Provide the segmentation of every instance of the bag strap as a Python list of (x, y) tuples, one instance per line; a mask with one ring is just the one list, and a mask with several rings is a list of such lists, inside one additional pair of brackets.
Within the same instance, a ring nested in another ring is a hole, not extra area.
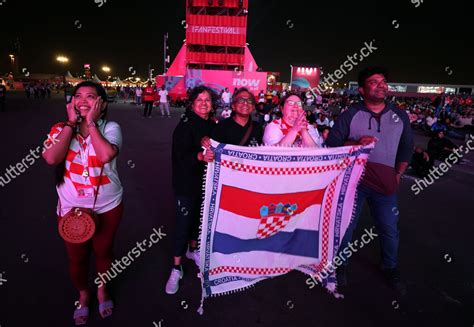
[(249, 118), (250, 125), (247, 129), (246, 133), (245, 134), (238, 145), (242, 146), (247, 142), (250, 137), (251, 134), (253, 130), (253, 121)]
[[(99, 191), (99, 190), (101, 183), (102, 174), (104, 169), (105, 164), (103, 164), (101, 168), (100, 174), (99, 176), (97, 189), (95, 191), (94, 203), (93, 204), (92, 211), (94, 211)], [(103, 132), (102, 134), (105, 134), (105, 129), (108, 122), (108, 121), (104, 119), (104, 123)]]
[(104, 165), (102, 165), (98, 181), (98, 185), (97, 188), (94, 193), (95, 193), (94, 203), (93, 204), (92, 211), (96, 210), (95, 209), (95, 207), (99, 191), (101, 180), (102, 174), (104, 169)]

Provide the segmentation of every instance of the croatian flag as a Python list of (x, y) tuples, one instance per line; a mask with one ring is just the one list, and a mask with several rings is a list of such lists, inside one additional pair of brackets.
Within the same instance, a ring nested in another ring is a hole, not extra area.
[(200, 265), (204, 297), (226, 293), (247, 288), (262, 280), (284, 274), (295, 269), (311, 275), (321, 272), (333, 259), (353, 214), (356, 188), (373, 144), (367, 147), (353, 146), (325, 149), (274, 147), (244, 147), (222, 144), (212, 141), (216, 159), (207, 168), (200, 249)]

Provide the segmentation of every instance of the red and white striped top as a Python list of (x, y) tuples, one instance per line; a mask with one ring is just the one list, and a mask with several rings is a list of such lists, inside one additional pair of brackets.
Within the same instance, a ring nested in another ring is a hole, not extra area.
[[(100, 186), (95, 207), (95, 212), (100, 214), (111, 210), (120, 204), (122, 200), (123, 189), (120, 182), (117, 170), (116, 162), (117, 158), (104, 165), (102, 176), (100, 174), (102, 163), (97, 157), (89, 135), (85, 140), (78, 132), (71, 141), (66, 157), (64, 176), (64, 181), (61, 185), (57, 186), (57, 192), (59, 197), (57, 214), (63, 216), (74, 207), (93, 208), (94, 196), (89, 193), (88, 196), (80, 195), (82, 189), (86, 189), (92, 191), (98, 187), (100, 178)], [(122, 143), (122, 136), (120, 126), (115, 122), (106, 122), (102, 120), (98, 122), (100, 132), (110, 143), (116, 145), (120, 150)], [(52, 127), (49, 135), (53, 138), (60, 134), (66, 123), (58, 123)], [(88, 176), (83, 175), (84, 170), (88, 172)]]

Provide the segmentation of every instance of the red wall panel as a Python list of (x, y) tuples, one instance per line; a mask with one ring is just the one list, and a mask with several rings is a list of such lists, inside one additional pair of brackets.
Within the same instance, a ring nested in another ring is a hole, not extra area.
[(235, 16), (223, 16), (201, 15), (188, 15), (186, 23), (189, 25), (212, 26), (227, 26), (242, 27), (246, 27), (247, 21), (247, 17), (243, 16), (239, 17)]
[(244, 56), (239, 54), (212, 53), (200, 52), (193, 52), (189, 51), (187, 54), (187, 59), (189, 63), (215, 64), (230, 65), (243, 65), (244, 61)]

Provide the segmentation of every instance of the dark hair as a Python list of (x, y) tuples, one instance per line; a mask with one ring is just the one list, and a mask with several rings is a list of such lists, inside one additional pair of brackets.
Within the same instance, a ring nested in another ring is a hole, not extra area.
[(300, 95), (294, 92), (290, 92), (285, 95), (285, 96), (281, 98), (279, 104), (281, 109), (283, 109), (285, 103), (289, 97), (294, 96), (298, 97), (300, 100), (301, 102), (302, 100), (302, 99)]
[(321, 128), (321, 133), (325, 131), (326, 130), (327, 130), (331, 131), (331, 127), (327, 126), (325, 126)]
[(204, 85), (200, 85), (191, 89), (189, 93), (189, 98), (188, 109), (192, 111), (192, 106), (194, 102), (198, 97), (200, 93), (206, 92), (210, 95), (212, 104), (212, 111), (214, 111), (218, 106), (218, 96), (214, 90)]
[[(107, 98), (107, 94), (104, 88), (100, 84), (90, 81), (85, 81), (76, 85), (73, 90), (72, 94), (73, 98), (81, 87), (91, 87), (96, 89), (97, 93), (104, 101), (107, 104)], [(61, 185), (64, 181), (64, 177), (65, 165), (66, 159), (65, 159), (55, 167), (55, 178), (57, 186)], [(107, 112), (107, 105), (106, 106), (100, 118), (105, 119)], [(73, 130), (73, 138), (75, 132)]]
[(388, 73), (386, 69), (382, 67), (376, 66), (369, 66), (359, 72), (358, 77), (358, 83), (359, 87), (364, 87), (365, 85), (366, 80), (370, 77), (376, 74), (380, 74), (384, 76), (386, 80), (387, 78), (388, 80)]

